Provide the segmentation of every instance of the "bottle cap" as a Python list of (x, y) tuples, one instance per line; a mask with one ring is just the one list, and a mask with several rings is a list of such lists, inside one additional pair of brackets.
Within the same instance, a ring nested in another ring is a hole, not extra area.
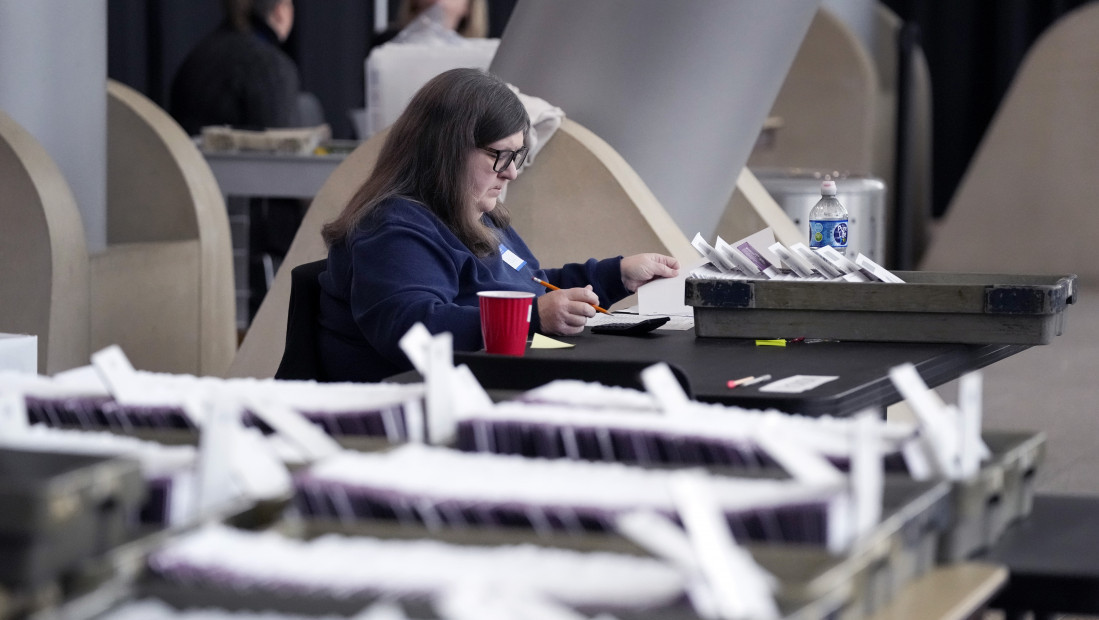
[(834, 181), (830, 179), (827, 179), (822, 182), (821, 187), (821, 196), (835, 196), (837, 192), (836, 191), (836, 186)]

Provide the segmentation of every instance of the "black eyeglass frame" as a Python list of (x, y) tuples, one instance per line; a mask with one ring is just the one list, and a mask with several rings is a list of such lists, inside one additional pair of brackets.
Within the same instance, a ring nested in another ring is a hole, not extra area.
[(488, 147), (478, 147), (482, 150), (495, 156), (493, 167), (494, 172), (499, 173), (506, 169), (515, 160), (517, 170), (522, 167), (525, 163), (529, 150), (527, 146), (523, 146), (516, 150), (501, 150)]

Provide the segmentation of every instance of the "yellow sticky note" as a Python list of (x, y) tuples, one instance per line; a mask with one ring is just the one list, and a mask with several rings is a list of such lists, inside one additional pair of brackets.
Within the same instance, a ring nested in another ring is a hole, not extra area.
[(535, 333), (532, 340), (531, 347), (533, 349), (549, 349), (570, 348), (574, 347), (574, 345), (549, 338), (539, 333)]
[(786, 346), (786, 340), (782, 339), (773, 339), (769, 340), (756, 340), (756, 346), (777, 346), (782, 347)]

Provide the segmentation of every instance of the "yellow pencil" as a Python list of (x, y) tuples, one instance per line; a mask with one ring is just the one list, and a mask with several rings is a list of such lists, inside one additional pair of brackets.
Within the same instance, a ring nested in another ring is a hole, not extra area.
[[(543, 286), (551, 290), (561, 290), (560, 288), (554, 285), (542, 280), (532, 276), (532, 280), (533, 280), (539, 283)], [(595, 304), (591, 304), (596, 310), (605, 314), (611, 314), (610, 312), (603, 308)]]

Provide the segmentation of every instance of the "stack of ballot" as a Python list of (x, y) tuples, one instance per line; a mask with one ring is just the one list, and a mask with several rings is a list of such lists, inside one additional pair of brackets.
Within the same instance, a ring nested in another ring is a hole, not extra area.
[(691, 243), (707, 263), (691, 271), (693, 277), (708, 279), (769, 280), (808, 280), (903, 283), (902, 279), (861, 253), (853, 261), (829, 246), (812, 249), (799, 242), (789, 247), (775, 241), (772, 230), (768, 228), (731, 244), (718, 236), (712, 246), (698, 233)]

